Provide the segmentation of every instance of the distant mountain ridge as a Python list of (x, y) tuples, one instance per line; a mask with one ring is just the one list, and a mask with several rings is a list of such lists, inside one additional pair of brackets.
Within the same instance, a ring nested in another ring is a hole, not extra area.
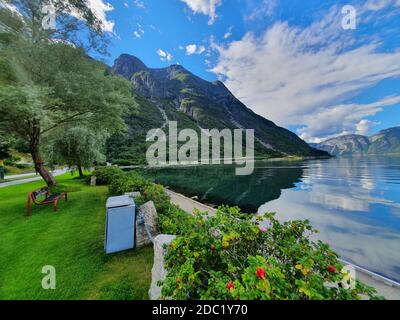
[[(209, 82), (195, 75), (180, 65), (174, 65), (164, 68), (148, 68), (141, 60), (134, 56), (123, 53), (115, 62), (111, 69), (112, 73), (122, 76), (131, 82), (139, 102), (139, 114), (132, 114), (127, 121), (131, 135), (135, 136), (137, 131), (144, 131), (152, 129), (157, 124), (161, 126), (167, 121), (177, 121), (179, 129), (190, 128), (199, 131), (203, 129), (234, 129), (238, 128), (255, 130), (256, 142), (256, 153), (269, 157), (276, 157), (289, 155), (298, 156), (328, 156), (325, 152), (314, 149), (292, 132), (276, 125), (272, 122), (256, 114), (239, 101), (226, 87), (221, 81)], [(114, 141), (122, 148), (126, 148), (122, 142)], [(137, 125), (140, 119), (141, 125)], [(148, 118), (143, 121), (143, 117)]]
[(378, 133), (369, 137), (361, 135), (345, 135), (330, 139), (318, 144), (312, 144), (312, 146), (318, 149), (329, 152), (331, 154), (337, 156), (353, 155), (384, 154), (400, 154), (400, 127), (395, 127), (383, 130)]

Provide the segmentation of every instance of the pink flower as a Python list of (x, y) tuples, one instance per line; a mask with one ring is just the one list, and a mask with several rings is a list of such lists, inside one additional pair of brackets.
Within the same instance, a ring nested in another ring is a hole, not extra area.
[(268, 232), (267, 231), (267, 229), (263, 227), (259, 227), (259, 231), (262, 233)]

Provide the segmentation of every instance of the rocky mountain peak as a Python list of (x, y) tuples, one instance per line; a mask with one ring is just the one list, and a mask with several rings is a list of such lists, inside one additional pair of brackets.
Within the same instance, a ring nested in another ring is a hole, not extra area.
[(146, 65), (138, 58), (134, 56), (127, 54), (121, 54), (115, 61), (113, 67), (114, 72), (124, 77), (129, 80), (130, 80), (135, 73), (142, 71), (144, 71), (148, 69)]

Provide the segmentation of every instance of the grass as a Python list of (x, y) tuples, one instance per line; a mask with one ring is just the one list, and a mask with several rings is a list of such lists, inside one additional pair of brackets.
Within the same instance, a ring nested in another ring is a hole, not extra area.
[[(25, 216), (25, 210), (27, 193), (43, 185), (42, 181), (7, 187), (0, 190), (0, 299), (147, 299), (151, 278), (151, 269), (153, 261), (153, 249), (148, 247), (112, 255), (105, 255), (103, 247), (104, 240), (105, 204), (108, 192), (107, 187), (89, 187), (81, 180), (73, 178), (70, 173), (57, 178), (62, 188), (69, 191), (69, 202), (62, 201), (58, 212), (54, 213), (51, 206), (32, 206), (32, 215), (28, 220)], [(56, 268), (57, 290), (42, 290), (41, 282), (44, 275), (41, 271), (44, 265), (52, 265)]]

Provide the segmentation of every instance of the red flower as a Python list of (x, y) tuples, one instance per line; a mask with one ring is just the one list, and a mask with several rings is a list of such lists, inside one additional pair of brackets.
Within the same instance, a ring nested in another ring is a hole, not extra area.
[(230, 291), (234, 289), (235, 287), (233, 282), (231, 281), (229, 281), (226, 286), (226, 288)]
[(335, 273), (336, 271), (336, 270), (335, 266), (331, 265), (328, 266), (328, 271), (331, 273)]
[(260, 279), (265, 279), (266, 272), (265, 271), (263, 268), (257, 268), (256, 272), (256, 276)]

